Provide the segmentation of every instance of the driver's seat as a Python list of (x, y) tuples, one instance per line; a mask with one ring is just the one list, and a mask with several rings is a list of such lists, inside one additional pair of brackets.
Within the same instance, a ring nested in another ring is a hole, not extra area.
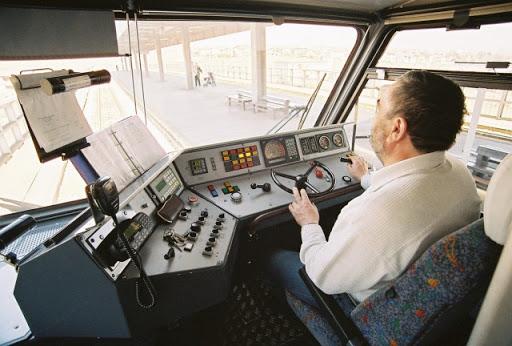
[(509, 154), (499, 166), (490, 182), (486, 198), (483, 218), (443, 238), (434, 244), (400, 277), (359, 304), (354, 304), (346, 294), (328, 295), (319, 290), (309, 278), (303, 267), (300, 273), (322, 310), (321, 312), (303, 302), (288, 292), (286, 292), (289, 305), (319, 342), (323, 345), (366, 344), (376, 345), (429, 344), (440, 339), (446, 342), (446, 332), (452, 330), (476, 308), (483, 299), (511, 226), (512, 204), (509, 197), (502, 196), (512, 196), (512, 154)]

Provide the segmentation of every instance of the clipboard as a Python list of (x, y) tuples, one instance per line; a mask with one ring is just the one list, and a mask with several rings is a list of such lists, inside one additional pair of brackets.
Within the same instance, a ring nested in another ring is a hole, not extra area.
[[(39, 70), (31, 70), (29, 74), (22, 74), (29, 71), (21, 71), (19, 75), (11, 75), (11, 81), (17, 94), (19, 103), (40, 162), (43, 163), (61, 157), (64, 161), (78, 154), (80, 150), (89, 146), (86, 138), (92, 131), (73, 93), (59, 94), (54, 98), (43, 93), (40, 86), (40, 79), (69, 74), (71, 70), (62, 70), (54, 71), (50, 69), (43, 69)], [(66, 109), (60, 109), (59, 103)], [(55, 129), (51, 128), (55, 124)]]

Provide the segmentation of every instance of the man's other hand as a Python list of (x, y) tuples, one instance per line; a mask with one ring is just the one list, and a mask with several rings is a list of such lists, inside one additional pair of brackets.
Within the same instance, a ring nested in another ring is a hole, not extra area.
[(364, 175), (368, 174), (368, 163), (364, 158), (357, 156), (352, 156), (350, 158), (352, 162), (347, 164), (347, 168), (351, 176), (359, 180), (361, 180)]
[(293, 193), (296, 200), (289, 205), (289, 209), (296, 222), (301, 226), (308, 224), (319, 224), (319, 214), (318, 210), (316, 206), (310, 202), (308, 195), (304, 189), (299, 190), (294, 186)]

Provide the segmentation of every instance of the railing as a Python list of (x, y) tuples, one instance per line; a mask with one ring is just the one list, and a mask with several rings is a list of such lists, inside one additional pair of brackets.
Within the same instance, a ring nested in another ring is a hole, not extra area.
[[(319, 69), (310, 68), (274, 67), (267, 67), (267, 83), (272, 84), (302, 88), (314, 89), (318, 84), (324, 73), (327, 73), (326, 81), (329, 81), (331, 86), (337, 78), (338, 72)], [(250, 67), (241, 65), (225, 65), (203, 64), (201, 66), (203, 73), (212, 72), (215, 78), (227, 80), (235, 80), (250, 83), (252, 76)], [(184, 73), (183, 63), (171, 62), (167, 62), (164, 69), (168, 72), (181, 74)], [(157, 66), (150, 66), (151, 71), (157, 69)]]
[(14, 100), (0, 105), (0, 122), (1, 126), (0, 135), (0, 166), (6, 163), (23, 144), (25, 140), (29, 137), (29, 133), (25, 121), (18, 103), (18, 101)]

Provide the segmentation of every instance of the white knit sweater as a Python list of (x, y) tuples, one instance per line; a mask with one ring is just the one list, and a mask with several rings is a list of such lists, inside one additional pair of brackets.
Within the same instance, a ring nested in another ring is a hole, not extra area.
[(415, 157), (383, 168), (371, 174), (371, 184), (366, 191), (343, 208), (340, 213), (327, 241), (320, 225), (306, 225), (301, 229), (302, 243), (300, 254), (301, 261), (305, 264), (307, 273), (320, 289), (329, 294), (342, 293), (349, 293), (358, 301), (363, 300), (390, 281), (398, 277), (433, 243), (448, 234), (477, 219), (479, 215), (481, 201), (477, 194), (475, 184), (466, 167), (459, 160), (444, 152), (434, 152)]

